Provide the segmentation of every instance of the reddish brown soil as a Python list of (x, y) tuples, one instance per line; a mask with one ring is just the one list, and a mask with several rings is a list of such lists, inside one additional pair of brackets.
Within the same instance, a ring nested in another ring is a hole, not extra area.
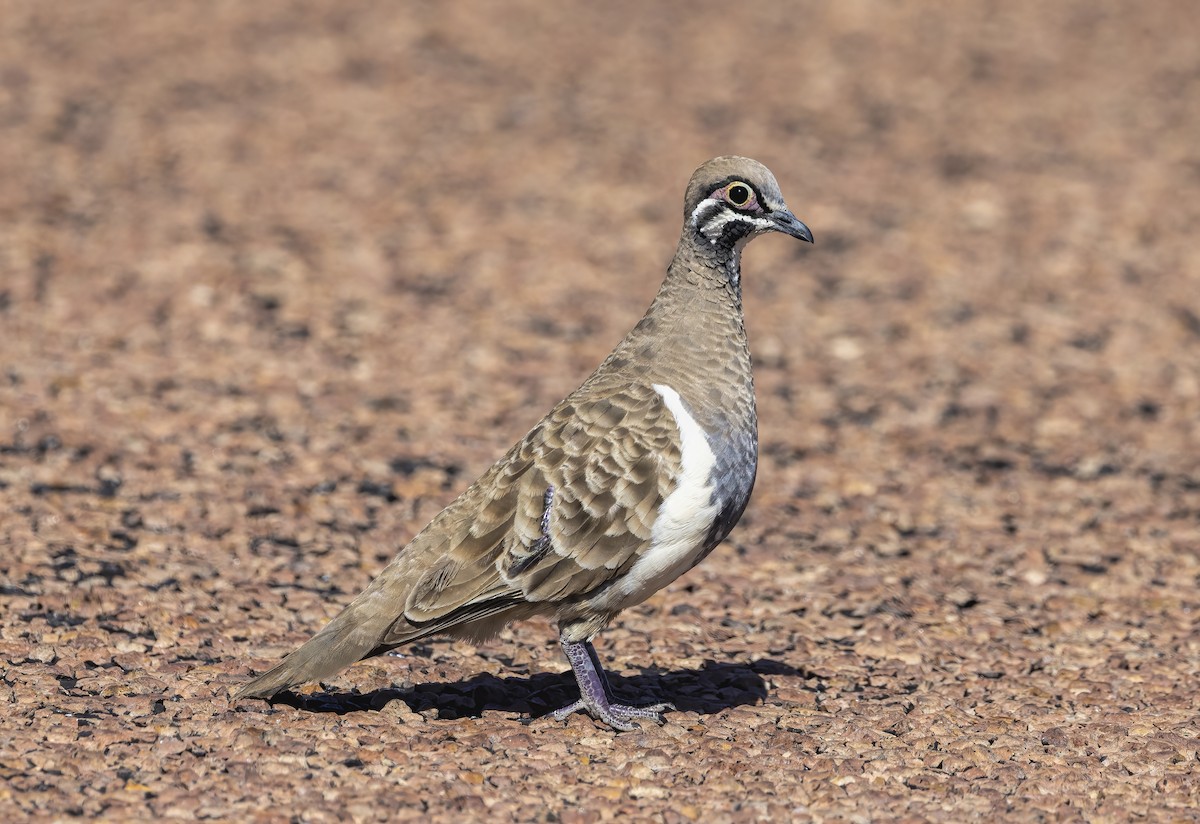
[[(1200, 33), (1194, 3), (718, 3), (16, 2), (0, 13), (0, 368), (0, 820), (190, 817), (236, 820), (1076, 821), (1187, 820), (1196, 815), (1200, 708)], [(522, 623), (481, 648), (436, 641), (360, 665), (290, 704), (229, 703), (228, 691), (318, 629), (433, 514), (597, 363), (648, 304), (675, 244), (686, 176), (707, 157), (749, 154), (769, 164), (818, 245), (762, 239), (745, 255), (746, 313), (756, 357), (763, 445), (757, 493), (741, 526), (702, 566), (620, 620), (599, 642), (625, 698), (677, 702), (666, 725), (618, 735), (580, 715), (561, 725), (541, 716), (573, 694), (549, 625)]]

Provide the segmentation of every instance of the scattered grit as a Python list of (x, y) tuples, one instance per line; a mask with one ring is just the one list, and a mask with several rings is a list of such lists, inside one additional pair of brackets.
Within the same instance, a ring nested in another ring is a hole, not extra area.
[[(0, 16), (0, 393), (0, 819), (659, 821), (1194, 820), (1197, 797), (1200, 652), (1200, 196), (1200, 55), (1191, 5), (1068, 2), (934, 7), (839, 4), (654, 4), (381, 4), (268, 1), (251, 4), (17, 4)], [(643, 311), (671, 254), (685, 176), (702, 159), (730, 151), (762, 158), (774, 170), (818, 245), (800, 256), (784, 240), (759, 240), (743, 271), (763, 434), (758, 487), (742, 525), (706, 562), (602, 635), (600, 652), (624, 700), (676, 702), (665, 724), (618, 735), (579, 714), (562, 725), (542, 716), (574, 695), (550, 625), (522, 622), (482, 647), (435, 640), (358, 666), (286, 704), (229, 703), (228, 693), (323, 625), (421, 525), (596, 364)]]

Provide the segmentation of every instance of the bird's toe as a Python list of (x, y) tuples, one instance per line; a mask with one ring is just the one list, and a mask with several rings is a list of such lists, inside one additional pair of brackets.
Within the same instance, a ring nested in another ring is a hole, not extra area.
[(639, 728), (636, 721), (649, 720), (661, 725), (666, 722), (662, 712), (676, 710), (675, 706), (667, 701), (647, 706), (635, 706), (616, 703), (595, 703), (580, 699), (553, 712), (553, 718), (558, 721), (563, 721), (572, 714), (578, 711), (585, 711), (594, 718), (620, 731), (632, 731)]

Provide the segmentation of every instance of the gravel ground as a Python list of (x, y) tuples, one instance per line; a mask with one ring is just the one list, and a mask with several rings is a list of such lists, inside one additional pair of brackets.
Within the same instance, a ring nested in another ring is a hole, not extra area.
[[(828, 3), (370, 3), (364, 2), (11, 3), (0, 14), (0, 699), (0, 818), (466, 821), (1195, 821), (1200, 788), (1200, 244), (1200, 25), (1192, 2)], [(665, 725), (617, 735), (579, 714), (562, 725), (542, 716), (572, 696), (573, 684), (547, 623), (519, 623), (483, 647), (435, 640), (360, 665), (284, 703), (229, 702), (229, 691), (319, 629), (423, 523), (597, 364), (644, 310), (675, 247), (683, 186), (695, 165), (718, 153), (750, 154), (771, 166), (817, 246), (763, 239), (745, 257), (746, 310), (756, 361), (763, 443), (757, 492), (739, 529), (707, 561), (600, 636), (623, 698), (677, 702)]]

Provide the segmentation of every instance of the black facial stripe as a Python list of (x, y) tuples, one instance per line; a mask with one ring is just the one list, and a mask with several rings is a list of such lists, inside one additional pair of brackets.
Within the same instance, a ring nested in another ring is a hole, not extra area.
[[(698, 228), (705, 238), (719, 246), (732, 247), (739, 240), (755, 231), (759, 227), (750, 217), (722, 202), (717, 212), (698, 223)], [(720, 234), (714, 238), (712, 233), (719, 230)]]
[(754, 232), (757, 227), (751, 222), (747, 220), (736, 219), (729, 222), (722, 229), (722, 233), (719, 242), (720, 245), (724, 245), (733, 246), (739, 240)]

